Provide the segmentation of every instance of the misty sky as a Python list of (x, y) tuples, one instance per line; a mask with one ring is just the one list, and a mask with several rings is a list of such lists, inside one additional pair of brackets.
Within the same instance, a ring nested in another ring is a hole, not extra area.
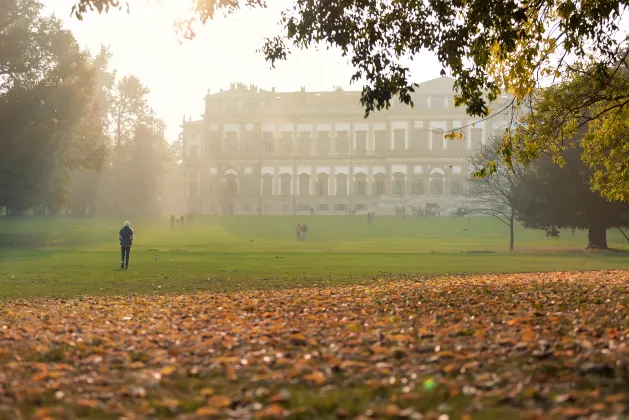
[[(147, 0), (131, 2), (131, 14), (114, 10), (107, 15), (89, 14), (82, 22), (69, 15), (75, 0), (43, 0), (49, 11), (55, 13), (74, 33), (80, 44), (96, 51), (102, 43), (111, 46), (114, 55), (112, 65), (123, 74), (131, 73), (137, 75), (151, 90), (150, 102), (167, 124), (169, 141), (176, 138), (183, 114), (199, 119), (203, 109), (203, 96), (208, 88), (213, 92), (228, 88), (231, 82), (254, 84), (264, 89), (297, 90), (303, 85), (308, 90), (331, 90), (336, 86), (360, 91), (360, 85), (350, 86), (351, 67), (338, 51), (315, 50), (295, 51), (286, 62), (281, 63), (272, 70), (261, 54), (255, 51), (262, 46), (264, 36), (272, 36), (278, 33), (280, 12), (291, 5), (291, 0), (273, 0), (267, 10), (244, 10), (226, 18), (221, 17), (197, 29), (197, 38), (180, 44), (172, 26), (173, 18), (178, 11), (173, 7), (183, 0), (161, 0), (163, 5), (147, 4)], [(428, 53), (410, 63), (414, 80), (419, 82), (439, 76), (440, 67), (435, 57)]]

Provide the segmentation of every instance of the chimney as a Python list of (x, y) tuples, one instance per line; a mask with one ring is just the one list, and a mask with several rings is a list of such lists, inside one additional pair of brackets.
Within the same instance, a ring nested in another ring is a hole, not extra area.
[(302, 86), (301, 89), (301, 91), (302, 93), (306, 91), (306, 88)]
[(275, 93), (275, 87), (272, 87), (272, 92)]
[(232, 92), (235, 88), (235, 83), (230, 83), (230, 90), (232, 90)]

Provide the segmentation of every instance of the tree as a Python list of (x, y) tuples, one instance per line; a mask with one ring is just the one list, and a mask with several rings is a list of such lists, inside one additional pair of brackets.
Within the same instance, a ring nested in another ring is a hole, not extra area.
[(53, 17), (41, 17), (41, 3), (25, 0), (17, 2), (8, 2), (7, 7), (0, 12), (0, 22), (11, 22), (0, 31), (0, 48), (11, 52), (3, 57), (2, 68), (3, 76), (0, 83), (0, 206), (6, 206), (15, 214), (20, 210), (39, 205), (53, 212), (58, 211), (66, 199), (66, 187), (69, 171), (82, 168), (97, 168), (102, 162), (102, 147), (98, 114), (98, 107), (93, 98), (94, 78), (85, 53), (81, 50), (70, 32), (63, 29), (59, 20)]
[(494, 137), (487, 143), (481, 146), (469, 160), (470, 168), (476, 168), (485, 166), (492, 162), (496, 162), (494, 177), (484, 177), (472, 176), (468, 177), (469, 189), (465, 194), (467, 204), (459, 208), (456, 214), (460, 216), (466, 216), (476, 214), (491, 216), (496, 218), (509, 227), (510, 237), (509, 249), (514, 250), (514, 229), (516, 222), (516, 202), (519, 198), (519, 192), (516, 187), (520, 179), (524, 175), (526, 168), (520, 165), (509, 166), (500, 156), (501, 138)]
[(128, 157), (122, 169), (122, 183), (119, 193), (120, 210), (126, 213), (145, 217), (153, 215), (158, 208), (159, 188), (157, 180), (166, 170), (168, 147), (164, 138), (164, 124), (160, 120), (156, 120), (150, 125), (141, 124), (136, 127), (133, 142), (129, 144), (126, 153)]
[(608, 228), (619, 228), (629, 226), (629, 203), (608, 201), (589, 188), (588, 182), (591, 170), (581, 161), (579, 148), (569, 148), (560, 154), (565, 163), (563, 167), (553, 164), (551, 156), (545, 156), (534, 162), (518, 184), (515, 193), (521, 198), (515, 202), (517, 219), (526, 227), (546, 230), (548, 235), (555, 237), (559, 235), (559, 228), (588, 229), (588, 249), (607, 249), (606, 233)]
[(563, 163), (561, 152), (570, 147), (582, 148), (582, 160), (591, 169), (590, 186), (609, 200), (629, 201), (629, 62), (627, 49), (623, 54), (621, 61), (614, 66), (598, 72), (595, 63), (579, 64), (569, 69), (563, 81), (540, 90), (533, 95), (529, 111), (510, 139), (509, 145), (519, 160), (528, 163), (540, 156), (544, 149), (540, 149), (540, 144), (547, 145), (558, 165)]

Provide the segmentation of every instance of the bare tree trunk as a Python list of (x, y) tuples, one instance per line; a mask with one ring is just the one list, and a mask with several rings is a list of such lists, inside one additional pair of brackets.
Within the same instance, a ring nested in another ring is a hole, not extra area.
[(514, 229), (515, 217), (514, 210), (515, 209), (511, 208), (510, 223), (509, 227), (510, 229), (510, 248), (509, 246), (510, 251), (514, 251)]
[(598, 226), (592, 226), (588, 228), (588, 244), (587, 249), (608, 249), (607, 240), (606, 235), (607, 231), (606, 227)]

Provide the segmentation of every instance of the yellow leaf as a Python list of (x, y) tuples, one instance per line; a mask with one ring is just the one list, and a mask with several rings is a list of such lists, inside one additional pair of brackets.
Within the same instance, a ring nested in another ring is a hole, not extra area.
[(205, 388), (201, 390), (200, 394), (206, 397), (209, 397), (213, 395), (214, 394), (214, 390), (211, 388)]
[(282, 415), (284, 411), (284, 409), (281, 405), (277, 404), (273, 404), (268, 407), (260, 412), (256, 413), (255, 417), (257, 418), (270, 417), (277, 417)]
[(225, 396), (219, 395), (215, 395), (209, 399), (208, 404), (213, 407), (220, 408), (225, 408), (230, 406), (232, 402), (230, 398)]
[(326, 380), (325, 376), (322, 372), (318, 371), (314, 371), (314, 372), (304, 376), (304, 379), (308, 381), (312, 382), (318, 385), (320, 385), (326, 382)]
[(200, 416), (215, 416), (219, 415), (220, 412), (221, 411), (213, 407), (207, 406), (206, 407), (202, 407), (198, 409), (197, 409), (195, 413)]
[(176, 370), (175, 367), (171, 366), (166, 366), (160, 370), (160, 372), (163, 376), (167, 376), (172, 375), (175, 371)]

